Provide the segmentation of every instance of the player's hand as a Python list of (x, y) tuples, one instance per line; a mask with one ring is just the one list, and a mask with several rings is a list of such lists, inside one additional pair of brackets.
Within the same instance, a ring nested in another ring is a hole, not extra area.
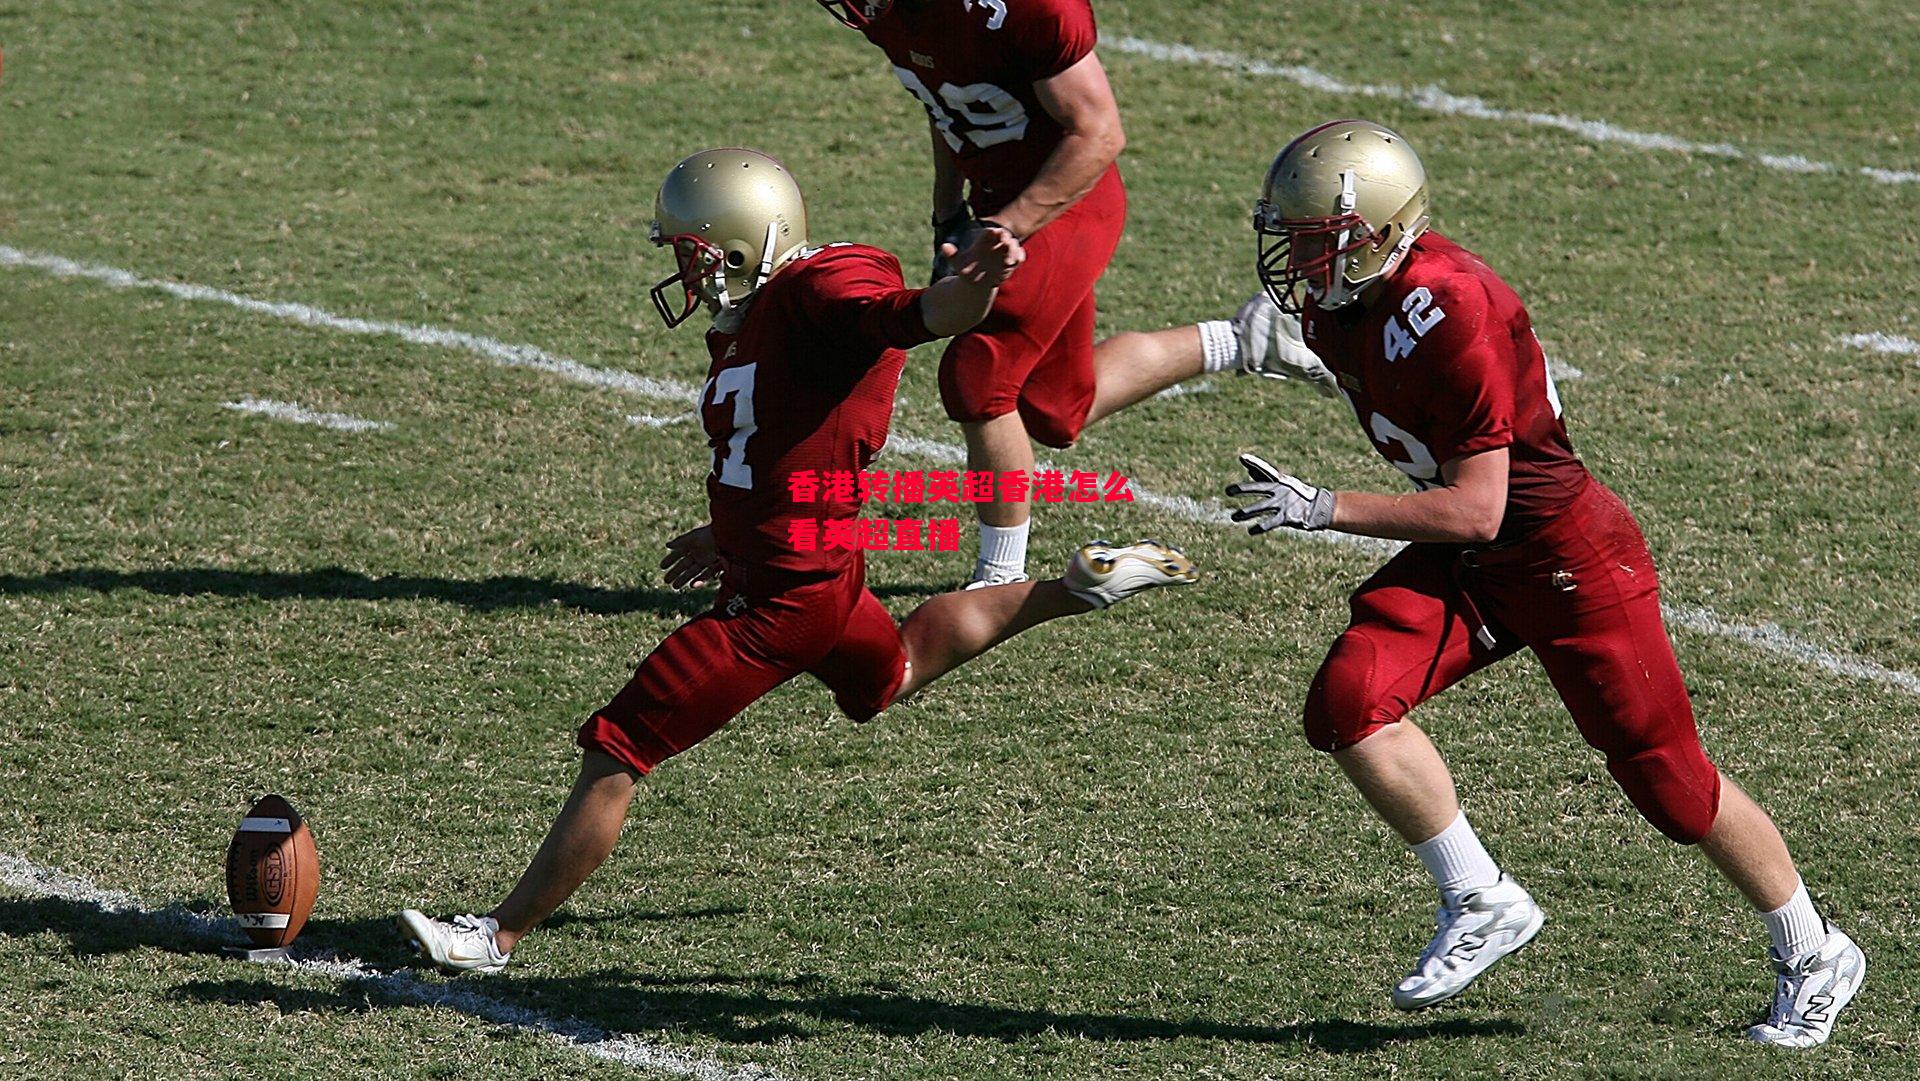
[(1232, 512), (1231, 519), (1236, 522), (1252, 521), (1249, 532), (1256, 535), (1283, 527), (1309, 531), (1327, 529), (1332, 525), (1335, 499), (1333, 492), (1313, 486), (1279, 470), (1255, 455), (1242, 453), (1238, 459), (1251, 478), (1251, 482), (1240, 482), (1226, 487), (1225, 494), (1237, 497), (1254, 496), (1256, 500)]
[(1332, 397), (1338, 393), (1337, 381), (1318, 356), (1305, 345), (1298, 317), (1284, 313), (1263, 289), (1245, 303), (1231, 321), (1238, 338), (1242, 372), (1271, 378), (1304, 380), (1323, 396)]
[(993, 288), (1003, 284), (1026, 258), (1024, 247), (1011, 232), (991, 221), (977, 222), (964, 248), (950, 242), (942, 244), (939, 250), (952, 264), (954, 274), (975, 285)]
[(677, 590), (700, 586), (713, 580), (721, 573), (722, 565), (710, 525), (704, 525), (669, 540), (666, 545), (667, 554), (660, 562), (667, 585)]
[(956, 247), (966, 241), (976, 224), (968, 204), (962, 202), (957, 210), (944, 217), (935, 217), (932, 222), (934, 236), (932, 265), (929, 286), (953, 274), (954, 269), (945, 250), (949, 246)]

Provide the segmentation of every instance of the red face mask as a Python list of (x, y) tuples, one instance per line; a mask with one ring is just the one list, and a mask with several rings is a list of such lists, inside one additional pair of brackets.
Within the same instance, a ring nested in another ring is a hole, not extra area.
[(816, 0), (820, 5), (841, 22), (851, 28), (860, 29), (884, 15), (892, 7), (892, 0)]
[[(703, 283), (711, 283), (717, 273), (721, 273), (725, 260), (722, 250), (696, 234), (685, 234), (666, 236), (656, 234), (652, 239), (658, 245), (672, 245), (678, 267), (675, 273), (662, 280), (651, 289), (650, 296), (657, 310), (669, 328), (676, 327), (688, 319), (707, 297), (698, 288)], [(684, 293), (682, 306), (678, 313), (674, 312), (668, 298), (671, 288), (677, 284), (681, 286)], [(716, 288), (725, 289), (723, 280)]]
[(1340, 258), (1382, 240), (1357, 213), (1310, 219), (1278, 219), (1264, 202), (1255, 210), (1254, 227), (1259, 236), (1258, 275), (1273, 299), (1287, 313), (1299, 315), (1308, 300), (1317, 301), (1334, 293), (1334, 275), (1340, 270)]

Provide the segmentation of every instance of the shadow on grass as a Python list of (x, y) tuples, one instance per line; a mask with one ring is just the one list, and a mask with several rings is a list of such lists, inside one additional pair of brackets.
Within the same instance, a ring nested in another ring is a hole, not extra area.
[(1524, 1035), (1526, 1027), (1514, 1021), (1459, 1018), (1401, 1025), (1334, 1019), (1279, 1026), (1200, 1018), (1167, 1018), (1118, 1013), (1074, 1012), (950, 1001), (909, 993), (888, 984), (867, 984), (854, 989), (835, 988), (832, 981), (816, 976), (786, 977), (718, 973), (669, 977), (612, 969), (575, 978), (549, 979), (520, 975), (512, 981), (516, 992), (527, 990), (547, 1001), (589, 1001), (596, 1016), (643, 1018), (649, 1026), (697, 1031), (730, 1043), (760, 1043), (814, 1035), (808, 1021), (852, 1026), (890, 1036), (911, 1037), (933, 1034), (1013, 1042), (1049, 1035), (1104, 1042), (1139, 1042), (1193, 1039), (1262, 1044), (1308, 1043), (1328, 1051), (1363, 1051), (1405, 1041), (1452, 1037)]
[[(129, 588), (165, 596), (217, 596), (242, 599), (427, 600), (456, 604), (478, 611), (556, 606), (602, 616), (644, 612), (690, 616), (710, 608), (713, 594), (708, 588), (684, 593), (662, 588), (613, 588), (524, 576), (498, 576), (475, 580), (407, 575), (376, 576), (335, 567), (291, 572), (190, 568), (127, 571), (93, 568), (76, 568), (35, 575), (0, 575), (0, 595), (49, 594), (82, 590), (106, 593)], [(926, 589), (882, 585), (874, 590), (880, 597), (926, 595)]]
[[(1190, 1039), (1249, 1044), (1305, 1044), (1332, 1053), (1365, 1052), (1404, 1042), (1459, 1038), (1525, 1036), (1527, 1027), (1515, 1021), (1459, 1018), (1412, 1023), (1384, 1023), (1330, 1019), (1280, 1026), (1191, 1018), (1164, 1018), (1114, 1013), (1070, 1012), (958, 1002), (882, 989), (838, 991), (822, 978), (739, 977), (717, 974), (686, 978), (614, 977), (604, 973), (574, 979), (510, 978), (469, 984), (502, 1001), (532, 1004), (625, 1034), (642, 1035), (655, 1031), (700, 1034), (729, 1045), (757, 1045), (804, 1040), (820, 1035), (821, 1024), (854, 1027), (889, 1037), (912, 1038), (930, 1034), (1013, 1043), (1051, 1035), (1101, 1042), (1141, 1043)], [(172, 992), (175, 998), (233, 1005), (275, 1005), (283, 1011), (365, 1012), (369, 990), (351, 980), (333, 993), (295, 990), (263, 975), (185, 983)]]
[[(224, 907), (208, 899), (152, 910), (111, 910), (95, 902), (46, 897), (0, 897), (0, 937), (20, 937), (48, 933), (62, 935), (75, 955), (94, 956), (151, 948), (186, 954), (208, 954), (225, 945), (245, 945), (245, 936), (229, 918)], [(391, 916), (348, 919), (312, 919), (289, 950), (296, 959), (346, 955), (386, 968), (412, 963), (413, 957)], [(746, 909), (726, 906), (662, 911), (635, 911), (582, 915), (561, 912), (550, 918), (544, 926), (554, 928), (570, 925), (625, 924), (723, 918), (742, 914)]]
[[(931, 1034), (1013, 1043), (1051, 1035), (1102, 1042), (1150, 1042), (1189, 1039), (1255, 1044), (1303, 1044), (1334, 1053), (1362, 1052), (1416, 1040), (1522, 1037), (1529, 1029), (1518, 1021), (1454, 1018), (1413, 1023), (1385, 1023), (1332, 1018), (1280, 1026), (1212, 1019), (1044, 1009), (949, 1001), (874, 982), (846, 988), (825, 977), (718, 974), (663, 976), (618, 969), (560, 978), (522, 969), (497, 978), (452, 980), (448, 995), (430, 990), (443, 984), (433, 975), (399, 978), (383, 973), (407, 957), (389, 919), (316, 920), (294, 948), (295, 957), (353, 956), (370, 965), (331, 990), (294, 986), (271, 968), (237, 968), (229, 978), (187, 981), (169, 992), (175, 1000), (252, 1007), (270, 1004), (283, 1013), (362, 1013), (394, 1003), (426, 1002), (497, 1021), (502, 1011), (533, 1009), (606, 1034), (693, 1033), (738, 1046), (815, 1038), (823, 1027), (849, 1027), (905, 1039)], [(203, 903), (154, 911), (111, 910), (93, 902), (51, 898), (0, 898), (0, 936), (61, 935), (80, 956), (151, 948), (201, 956), (241, 937)], [(713, 918), (738, 914), (729, 907), (560, 918), (560, 924)]]

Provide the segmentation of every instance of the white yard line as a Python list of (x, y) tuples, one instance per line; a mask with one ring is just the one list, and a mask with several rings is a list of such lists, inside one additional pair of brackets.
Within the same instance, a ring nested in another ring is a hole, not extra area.
[(1920, 340), (1881, 332), (1871, 332), (1840, 336), (1837, 340), (1844, 346), (1887, 354), (1920, 356)]
[(1207, 394), (1217, 392), (1218, 386), (1210, 380), (1191, 380), (1168, 387), (1154, 394), (1152, 398), (1163, 400), (1198, 394)]
[[(461, 350), (506, 366), (530, 368), (589, 386), (614, 390), (686, 408), (699, 394), (696, 384), (637, 376), (619, 370), (596, 367), (527, 345), (511, 345), (486, 337), (425, 326), (351, 319), (302, 304), (263, 301), (211, 288), (144, 278), (120, 269), (0, 246), (0, 265), (30, 268), (63, 277), (101, 281), (116, 288), (155, 289), (183, 299), (221, 303), (243, 310), (350, 333), (391, 335), (411, 342)], [(1886, 667), (1877, 662), (1799, 639), (1773, 624), (1748, 625), (1732, 622), (1706, 610), (1669, 605), (1666, 613), (1678, 626), (1740, 642), (1756, 650), (1849, 677), (1870, 680), (1920, 695), (1920, 676)], [(1230, 525), (1227, 509), (1217, 501), (1157, 493), (1134, 487), (1137, 503), (1196, 522), (1215, 525)], [(944, 463), (965, 462), (963, 446), (895, 432), (887, 446), (901, 453)], [(1391, 543), (1330, 532), (1299, 535), (1380, 554), (1395, 549)]]
[(341, 431), (358, 432), (390, 430), (395, 426), (390, 422), (371, 420), (346, 414), (310, 410), (296, 403), (254, 398), (250, 397), (222, 403), (222, 408), (240, 412), (256, 414), (287, 422), (318, 426)]
[(1434, 85), (1418, 87), (1351, 82), (1307, 66), (1275, 63), (1244, 54), (1126, 36), (1101, 40), (1102, 49), (1163, 61), (1209, 67), (1253, 76), (1279, 78), (1314, 91), (1347, 97), (1358, 96), (1393, 100), (1434, 113), (1557, 129), (1594, 142), (1621, 144), (1647, 150), (1687, 153), (1754, 162), (1767, 168), (1791, 174), (1856, 174), (1883, 184), (1920, 184), (1920, 171), (1863, 166), (1844, 166), (1795, 155), (1772, 154), (1725, 143), (1704, 143), (1676, 135), (1623, 128), (1604, 121), (1495, 106), (1479, 98), (1454, 94)]
[[(779, 1075), (753, 1064), (731, 1065), (715, 1059), (696, 1057), (628, 1035), (618, 1035), (576, 1020), (556, 1017), (497, 1000), (467, 986), (419, 980), (407, 972), (381, 972), (352, 957), (286, 961), (290, 967), (353, 984), (354, 990), (371, 990), (390, 999), (448, 1009), (498, 1025), (544, 1034), (576, 1052), (662, 1075), (704, 1081), (780, 1081)], [(188, 942), (211, 949), (222, 944), (241, 944), (245, 939), (233, 921), (172, 906), (149, 908), (132, 895), (98, 886), (80, 877), (39, 865), (16, 855), (0, 853), (0, 885), (30, 896), (57, 899), (96, 907), (103, 913), (164, 928)]]
[(632, 425), (658, 429), (688, 423), (695, 419), (695, 414), (691, 412), (666, 416), (660, 416), (649, 414), (627, 414), (626, 419)]
[(58, 277), (90, 279), (118, 289), (154, 290), (185, 300), (217, 303), (294, 323), (356, 335), (394, 337), (411, 343), (465, 351), (503, 366), (531, 368), (589, 386), (687, 403), (697, 393), (693, 385), (653, 379), (614, 369), (592, 367), (525, 344), (510, 344), (488, 337), (437, 327), (345, 317), (301, 303), (265, 301), (206, 286), (142, 277), (120, 269), (0, 246), (0, 265), (35, 269)]
[(1585, 371), (1550, 355), (1545, 358), (1549, 373), (1556, 381), (1564, 382), (1585, 379)]

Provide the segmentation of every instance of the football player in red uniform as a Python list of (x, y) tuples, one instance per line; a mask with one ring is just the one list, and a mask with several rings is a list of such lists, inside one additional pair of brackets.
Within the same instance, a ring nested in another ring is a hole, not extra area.
[(1307, 131), (1276, 156), (1255, 214), (1261, 278), (1279, 308), (1301, 319), (1305, 344), (1323, 360), (1375, 449), (1413, 482), (1412, 494), (1392, 495), (1320, 489), (1246, 454), (1241, 460), (1252, 478), (1227, 490), (1254, 500), (1233, 514), (1253, 531), (1328, 529), (1411, 542), (1352, 594), (1350, 626), (1336, 639), (1307, 694), (1304, 726), (1311, 745), (1329, 752), (1375, 810), (1414, 848), (1442, 895), (1436, 935), (1391, 998), (1403, 1010), (1430, 1006), (1462, 992), (1481, 972), (1534, 937), (1544, 918), (1528, 892), (1495, 865), (1461, 811), (1448, 767), (1407, 712), (1465, 676), (1525, 649), (1539, 659), (1586, 741), (1604, 754), (1609, 771), (1641, 814), (1676, 843), (1696, 845), (1762, 914), (1779, 976), (1771, 1015), (1748, 1032), (1759, 1042), (1802, 1048), (1823, 1043), (1865, 974), (1862, 950), (1816, 913), (1782, 838), (1763, 810), (1711, 764), (1699, 741), (1687, 691), (1662, 621), (1654, 563), (1627, 506), (1589, 473), (1570, 446), (1558, 395), (1526, 310), (1511, 288), (1478, 257), (1431, 230), (1424, 168), (1401, 136), (1375, 123), (1339, 120)]
[[(1011, 232), (1026, 246), (1028, 265), (1004, 288), (990, 316), (948, 345), (939, 370), (943, 406), (965, 431), (968, 470), (1025, 472), (1034, 468), (1033, 440), (1057, 449), (1073, 445), (1086, 425), (1203, 371), (1248, 370), (1283, 378), (1289, 373), (1267, 360), (1274, 349), (1267, 323), (1219, 320), (1148, 333), (1124, 333), (1094, 344), (1095, 287), (1122, 236), (1127, 198), (1116, 162), (1125, 142), (1119, 112), (1095, 48), (1097, 33), (1089, 0), (819, 0), (825, 8), (884, 50), (898, 79), (923, 104), (929, 118), (934, 166), (932, 199), (936, 279), (947, 271), (941, 245), (967, 246), (984, 225)], [(981, 584), (1024, 579), (1030, 512), (1026, 502), (980, 503), (981, 546), (972, 581)]]
[(906, 288), (892, 255), (858, 243), (808, 247), (805, 209), (797, 186), (779, 162), (750, 150), (724, 149), (696, 153), (673, 168), (658, 194), (653, 239), (674, 251), (679, 269), (652, 291), (665, 322), (677, 326), (703, 305), (715, 316), (706, 340), (712, 360), (699, 408), (712, 452), (709, 523), (669, 541), (661, 566), (676, 589), (720, 580), (714, 608), (680, 627), (649, 654), (628, 684), (579, 728), (582, 768), (571, 795), (519, 883), (493, 912), (441, 921), (407, 909), (400, 927), (433, 962), (452, 971), (498, 971), (520, 938), (561, 904), (612, 851), (638, 777), (713, 733), (759, 697), (803, 672), (827, 684), (844, 713), (861, 722), (992, 647), (1040, 622), (1103, 608), (1149, 588), (1194, 582), (1194, 568), (1178, 550), (1150, 540), (1122, 546), (1097, 541), (1078, 550), (1062, 578), (935, 596), (897, 625), (865, 585), (863, 551), (794, 542), (858, 516), (860, 503), (822, 488), (825, 501), (806, 499), (790, 477), (866, 470), (886, 441), (905, 348), (963, 331), (981, 319), (1025, 255), (1019, 242), (1003, 230), (964, 253), (949, 247), (956, 273), (925, 290)]

